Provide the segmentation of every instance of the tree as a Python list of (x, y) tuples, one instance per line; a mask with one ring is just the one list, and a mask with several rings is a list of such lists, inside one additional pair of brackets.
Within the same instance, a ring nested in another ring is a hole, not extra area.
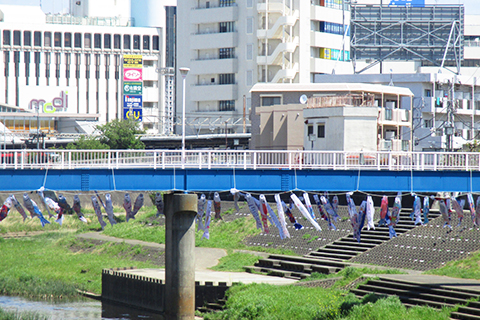
[(73, 149), (90, 150), (105, 149), (109, 149), (109, 146), (100, 142), (97, 137), (93, 136), (81, 136), (79, 139), (74, 142), (70, 143), (66, 146), (66, 149)]
[(100, 131), (99, 141), (104, 144), (108, 145), (112, 149), (144, 149), (145, 147), (144, 143), (140, 141), (140, 138), (135, 136), (136, 134), (140, 134), (144, 133), (144, 130), (141, 130), (139, 126), (139, 122), (132, 120), (117, 120), (117, 119), (103, 125), (100, 125), (95, 128)]
[(82, 150), (95, 149), (144, 149), (145, 147), (144, 143), (140, 141), (140, 138), (134, 135), (144, 133), (144, 131), (139, 128), (139, 123), (133, 120), (114, 120), (103, 125), (96, 126), (96, 130), (100, 131), (100, 135), (87, 136), (83, 136), (74, 142), (67, 145), (67, 149), (84, 149)]

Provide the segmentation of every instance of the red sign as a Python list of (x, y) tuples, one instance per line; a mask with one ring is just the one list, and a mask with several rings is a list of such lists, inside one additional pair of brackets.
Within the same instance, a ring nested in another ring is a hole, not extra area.
[(124, 71), (124, 81), (142, 81), (142, 69), (132, 68), (125, 68)]

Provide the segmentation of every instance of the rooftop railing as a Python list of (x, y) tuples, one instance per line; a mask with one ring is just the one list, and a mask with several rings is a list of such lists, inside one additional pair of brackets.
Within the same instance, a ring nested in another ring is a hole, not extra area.
[(0, 168), (7, 169), (129, 169), (139, 168), (168, 169), (174, 168), (181, 169), (264, 169), (280, 170), (285, 169), (308, 170), (356, 170), (433, 171), (443, 170), (458, 171), (480, 171), (480, 153), (414, 152), (355, 152), (333, 151), (309, 151), (215, 150), (185, 150), (185, 161), (182, 161), (182, 150), (0, 150)]

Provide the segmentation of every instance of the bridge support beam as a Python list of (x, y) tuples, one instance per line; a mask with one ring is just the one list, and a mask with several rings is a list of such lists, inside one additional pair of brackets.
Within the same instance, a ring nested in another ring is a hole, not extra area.
[(198, 200), (196, 195), (192, 194), (184, 194), (173, 193), (165, 195), (164, 200), (165, 204), (166, 226), (166, 251), (165, 278), (166, 282), (165, 289), (165, 315), (167, 320), (193, 320), (195, 308), (195, 258), (194, 254), (195, 242), (195, 217), (197, 213), (197, 206)]

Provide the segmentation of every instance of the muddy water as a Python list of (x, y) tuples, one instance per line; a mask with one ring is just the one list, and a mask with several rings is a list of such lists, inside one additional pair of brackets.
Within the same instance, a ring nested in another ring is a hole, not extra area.
[(47, 301), (33, 301), (18, 297), (0, 296), (0, 308), (6, 311), (23, 312), (35, 312), (45, 316), (50, 320), (95, 320), (99, 319), (108, 320), (121, 320), (140, 319), (163, 320), (164, 318), (160, 315), (151, 313), (137, 309), (127, 308), (119, 305), (115, 305), (93, 300), (84, 300), (72, 302), (65, 302), (55, 303)]

